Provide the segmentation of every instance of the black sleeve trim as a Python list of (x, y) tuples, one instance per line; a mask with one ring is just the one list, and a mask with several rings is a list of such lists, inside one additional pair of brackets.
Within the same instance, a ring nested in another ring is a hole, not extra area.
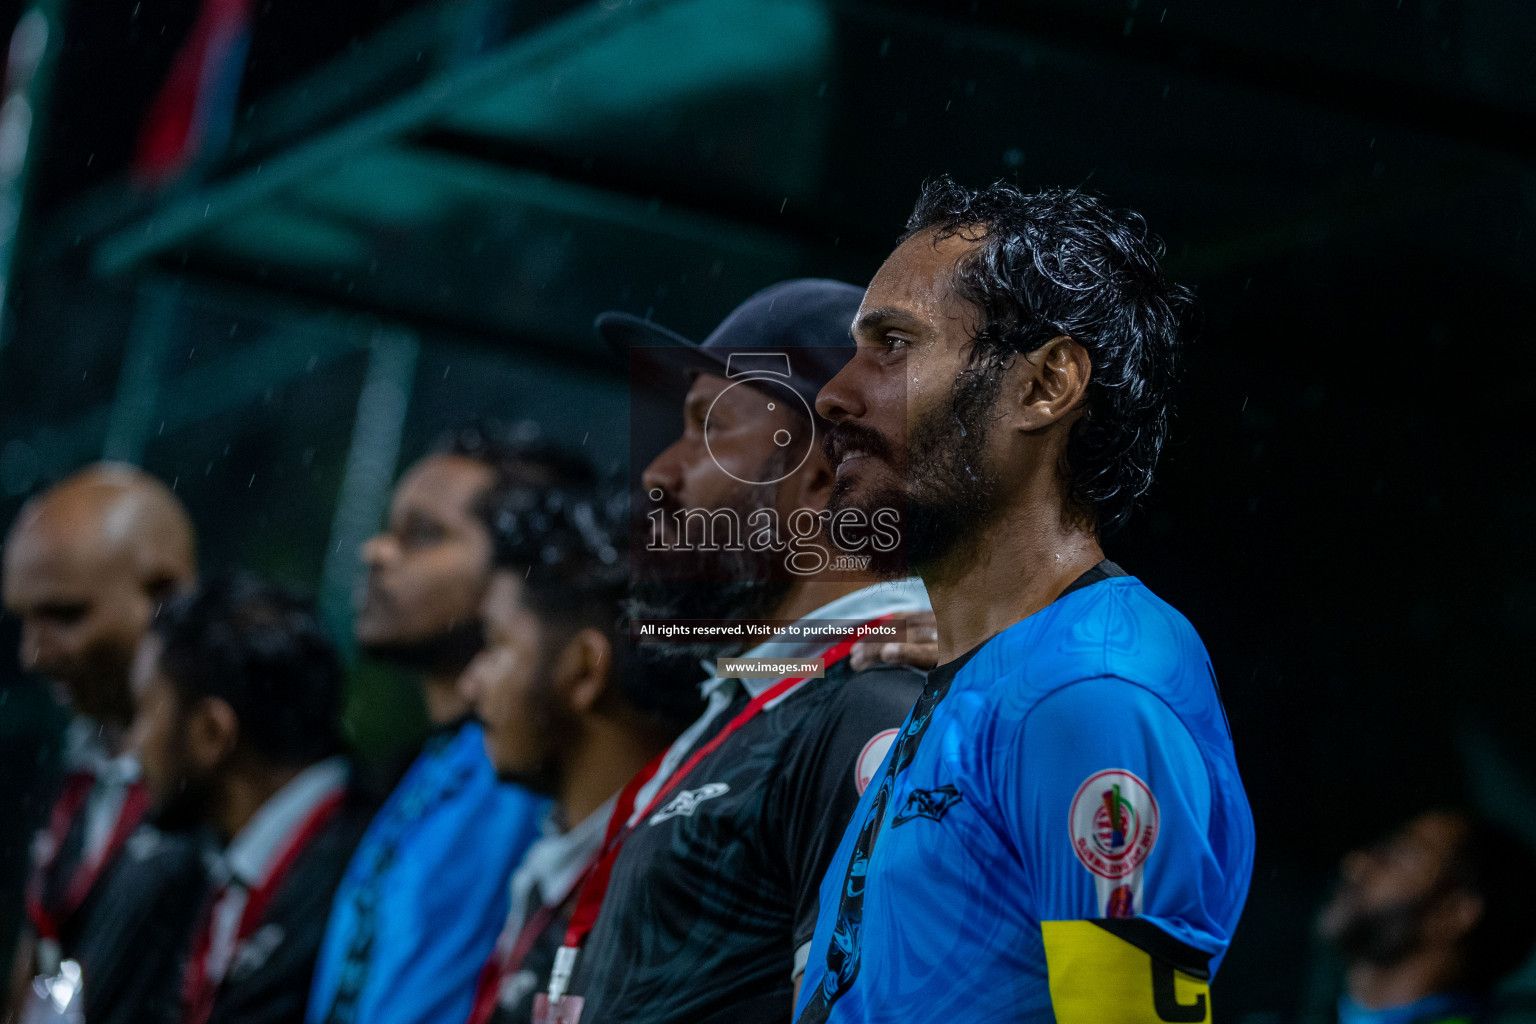
[(1102, 919), (1089, 919), (1091, 923), (1187, 975), (1208, 982), (1211, 978), (1209, 962), (1212, 955), (1177, 940), (1145, 918), (1106, 918)]

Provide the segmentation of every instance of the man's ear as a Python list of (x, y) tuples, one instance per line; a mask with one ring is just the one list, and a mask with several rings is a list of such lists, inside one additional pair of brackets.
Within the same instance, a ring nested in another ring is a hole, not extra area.
[(234, 751), (239, 739), (239, 722), (237, 714), (228, 702), (219, 697), (204, 697), (193, 704), (185, 719), (186, 748), (189, 756), (197, 768), (204, 771), (211, 770), (221, 763)]
[(590, 714), (600, 703), (607, 692), (613, 668), (613, 652), (609, 638), (597, 629), (588, 627), (578, 631), (564, 646), (555, 663), (555, 687), (568, 708), (574, 713), (580, 715)]
[(1004, 394), (1012, 398), (1005, 407), (1000, 407), (1012, 428), (1024, 432), (1040, 431), (1075, 416), (1084, 405), (1092, 366), (1091, 358), (1085, 348), (1070, 337), (1058, 336), (1031, 352), (1016, 358), (1006, 373)]

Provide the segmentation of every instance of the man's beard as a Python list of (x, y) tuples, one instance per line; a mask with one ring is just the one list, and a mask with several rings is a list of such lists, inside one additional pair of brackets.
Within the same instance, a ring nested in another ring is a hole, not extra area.
[[(698, 718), (702, 709), (700, 686), (707, 677), (699, 650), (704, 645), (652, 642), (629, 644), (624, 670), (617, 682), (628, 706), (646, 717), (664, 732), (675, 736)], [(720, 653), (712, 650), (706, 657)]]
[[(727, 550), (733, 545), (724, 545), (718, 550), (669, 550), (647, 553), (641, 545), (626, 609), (632, 621), (696, 619), (737, 620), (766, 618), (783, 603), (797, 580), (782, 567), (783, 552), (770, 549), (759, 551), (746, 550), (745, 539), (755, 531), (747, 522), (753, 511), (776, 508), (777, 483), (751, 485), (717, 508), (731, 510), (742, 525), (742, 550)], [(679, 642), (639, 643), (637, 655), (642, 661), (677, 663), (681, 659), (692, 661), (721, 656), (741, 645), (721, 642)], [(662, 499), (662, 512), (670, 523), (680, 507), (669, 494)], [(762, 474), (771, 476), (768, 465)]]
[(519, 785), (533, 792), (547, 796), (557, 796), (562, 782), (558, 758), (555, 752), (564, 749), (570, 750), (579, 728), (573, 716), (558, 706), (551, 653), (547, 648), (541, 655), (543, 661), (539, 667), (530, 695), (532, 725), (531, 734), (543, 737), (544, 749), (533, 765), (518, 769), (495, 770), (500, 781)]
[[(1423, 907), (1412, 903), (1401, 903), (1388, 907), (1365, 909), (1351, 906), (1337, 910), (1331, 905), (1324, 913), (1319, 929), (1325, 939), (1330, 940), (1346, 963), (1386, 967), (1399, 963), (1412, 952), (1417, 944)], [(1336, 899), (1348, 897), (1342, 893)]]
[(190, 831), (209, 824), (214, 801), (213, 787), (208, 780), (199, 779), (183, 774), (175, 791), (151, 811), (148, 817), (149, 823), (164, 832)]
[(457, 675), (462, 672), (484, 645), (483, 629), (477, 616), (472, 616), (440, 633), (420, 640), (390, 641), (363, 644), (359, 647), (365, 656), (413, 672), (425, 674)]
[(103, 652), (89, 660), (79, 677), (67, 682), (55, 682), (55, 691), (71, 711), (102, 724), (125, 728), (134, 718), (133, 699), (128, 685), (132, 656), (120, 656), (120, 652)]
[[(838, 482), (828, 503), (829, 512), (858, 507), (869, 517), (882, 508), (905, 510), (901, 542), (891, 552), (872, 551), (872, 570), (885, 577), (900, 577), (925, 571), (952, 559), (969, 560), (980, 540), (980, 530), (997, 512), (997, 478), (983, 463), (994, 409), (1002, 385), (1002, 373), (994, 366), (965, 369), (955, 379), (950, 402), (941, 404), (916, 421), (906, 441), (906, 486), (886, 486), (859, 503), (851, 498), (852, 479)], [(842, 452), (853, 450), (866, 452), (893, 466), (892, 445), (873, 430), (847, 421), (835, 425), (823, 440), (829, 459), (835, 467)]]

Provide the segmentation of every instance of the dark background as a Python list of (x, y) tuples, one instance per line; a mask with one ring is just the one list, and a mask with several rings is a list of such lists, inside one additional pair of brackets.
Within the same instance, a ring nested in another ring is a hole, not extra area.
[[(1254, 1024), (1319, 1018), (1334, 997), (1332, 967), (1309, 933), (1340, 853), (1432, 803), (1472, 802), (1536, 841), (1530, 732), (1536, 698), (1524, 656), (1536, 619), (1531, 537), (1532, 209), (1536, 199), (1536, 7), (1483, 0), (1060, 0), (934, 4), (829, 0), (607, 0), (594, 4), (260, 0), (238, 93), (218, 121), (227, 137), (160, 191), (134, 185), (128, 169), (145, 112), (200, 10), (191, 1), (81, 0), (47, 4), (56, 45), (40, 79), (26, 201), (0, 360), (0, 522), (49, 482), (104, 453), (135, 460), (175, 483), (200, 525), (206, 564), (255, 566), (313, 592), (343, 636), (354, 546), (376, 522), (391, 474), (450, 423), (490, 415), (615, 460), (628, 455), (625, 371), (591, 336), (591, 316), (610, 307), (645, 314), (697, 338), (757, 287), (797, 274), (866, 281), (890, 247), (925, 177), (1085, 187), (1142, 212), (1167, 242), (1170, 274), (1198, 287), (1208, 324), (1191, 356), (1172, 443), (1153, 494), (1108, 550), (1196, 623), (1219, 672), (1261, 841), (1250, 905), (1215, 993), (1219, 1019)], [(361, 747), (377, 755), (411, 741), (421, 720), (408, 684), (366, 664), (356, 671), (349, 719)], [(37, 687), (16, 679), (0, 692), (8, 822), (18, 822), (35, 756), (26, 742), (47, 706)], [(1513, 986), (1507, 1020), (1535, 1018), (1531, 972)]]

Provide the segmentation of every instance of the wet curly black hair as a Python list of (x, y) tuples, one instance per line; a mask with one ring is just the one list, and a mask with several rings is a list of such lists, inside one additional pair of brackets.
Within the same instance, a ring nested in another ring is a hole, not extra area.
[(596, 470), (589, 462), (554, 443), (540, 440), (540, 430), (536, 422), (526, 421), (509, 427), (496, 420), (484, 419), (462, 424), (440, 437), (432, 450), (435, 454), (458, 456), (479, 462), (497, 475), (499, 487), (517, 483), (529, 486), (564, 485), (592, 485), (597, 479)]
[(588, 465), (583, 473), (571, 470), (584, 464), (575, 456), (558, 483), (532, 482), (522, 468), (513, 464), (503, 470), (478, 510), (493, 539), (495, 567), (521, 575), (525, 603), (562, 640), (582, 628), (597, 628), (609, 638), (613, 651), (612, 670), (616, 695), (671, 736), (679, 732), (700, 713), (698, 663), (667, 656), (636, 658), (623, 605), (629, 586), (630, 496), (618, 480), (604, 480)]
[(1002, 181), (981, 189), (965, 188), (946, 176), (925, 183), (902, 240), (930, 230), (940, 239), (958, 235), (977, 244), (955, 267), (956, 290), (983, 313), (968, 368), (957, 382), (955, 415), (962, 425), (973, 426), (972, 417), (990, 407), (1003, 370), (1016, 354), (1030, 352), (1054, 338), (1067, 335), (1086, 348), (1092, 362), (1085, 415), (1072, 427), (1064, 469), (1072, 505), (1106, 534), (1124, 523), (1138, 497), (1148, 489), (1169, 428), (1172, 389), (1179, 367), (1181, 350), (1199, 324), (1192, 290), (1166, 281), (1158, 264), (1165, 250), (1137, 212), (1111, 210), (1099, 198), (1079, 190), (1053, 189), (1029, 194)]
[(616, 617), (628, 582), (628, 495), (623, 490), (580, 480), (557, 485), (530, 485), (520, 470), (502, 475), (482, 503), (481, 514), (494, 543), (494, 564), (499, 568), (522, 570), (528, 595), (536, 610), (546, 614), (585, 617), (581, 624), (609, 626)]

